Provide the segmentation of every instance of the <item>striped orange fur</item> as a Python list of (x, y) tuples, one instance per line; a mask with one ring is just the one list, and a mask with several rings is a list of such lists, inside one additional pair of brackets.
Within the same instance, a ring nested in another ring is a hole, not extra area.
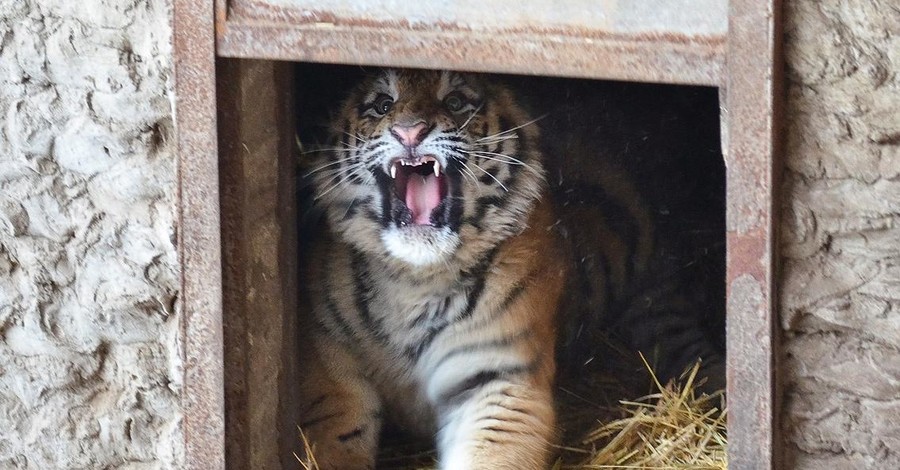
[[(611, 224), (584, 224), (598, 209), (574, 205), (563, 211), (554, 205), (545, 176), (545, 158), (566, 159), (561, 155), (542, 155), (539, 126), (522, 108), (513, 93), (484, 76), (438, 71), (383, 70), (363, 81), (346, 100), (332, 122), (329, 142), (308, 165), (316, 200), (325, 217), (306, 262), (304, 286), (312, 315), (302, 340), (301, 428), (315, 449), (317, 462), (326, 470), (374, 469), (380, 430), (386, 421), (417, 434), (435, 437), (441, 470), (541, 469), (547, 466), (556, 436), (553, 389), (556, 378), (556, 350), (566, 317), (578, 317), (572, 307), (584, 281), (607, 297), (579, 299), (589, 312), (604, 310), (612, 297), (623, 297), (631, 281), (648, 269), (653, 244), (652, 224), (636, 190), (611, 170), (597, 183), (617, 202), (629, 224), (623, 232)], [(580, 255), (578, 246), (596, 245), (600, 267), (578, 273), (572, 260)]]

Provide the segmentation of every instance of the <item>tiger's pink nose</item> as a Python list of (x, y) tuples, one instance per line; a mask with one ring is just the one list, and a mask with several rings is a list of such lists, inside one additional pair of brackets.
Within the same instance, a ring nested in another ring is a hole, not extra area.
[(391, 127), (390, 132), (401, 144), (407, 147), (414, 147), (421, 143), (428, 131), (428, 125), (424, 122), (420, 122), (420, 123), (410, 126), (395, 125)]

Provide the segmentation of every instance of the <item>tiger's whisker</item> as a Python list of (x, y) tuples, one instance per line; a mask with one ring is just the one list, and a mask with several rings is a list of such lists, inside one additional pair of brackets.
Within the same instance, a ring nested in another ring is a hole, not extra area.
[(353, 159), (355, 157), (346, 157), (320, 166), (311, 170), (302, 176), (305, 178), (326, 168), (336, 165), (340, 164)]
[(322, 179), (328, 181), (324, 184), (330, 184), (331, 180), (342, 177), (348, 172), (354, 172), (360, 168), (356, 167), (358, 168), (347, 169), (346, 173), (343, 169), (335, 171), (330, 172), (327, 174), (320, 175)]
[(334, 180), (335, 177), (340, 177), (344, 172), (351, 173), (355, 173), (359, 169), (365, 167), (365, 162), (358, 162), (347, 166), (329, 170), (325, 172), (318, 175), (320, 178), (329, 180), (329, 182)]
[(494, 154), (496, 155), (507, 158), (506, 160), (489, 155), (482, 152), (467, 152), (471, 155), (475, 157), (515, 166), (522, 166), (539, 176), (543, 176), (540, 172), (530, 165), (522, 161), (510, 156), (502, 154)]
[(525, 166), (529, 166), (526, 163), (510, 155), (501, 153), (487, 151), (474, 150), (470, 151), (465, 151), (471, 155), (489, 159), (489, 157), (505, 158), (507, 160), (495, 160), (497, 161), (501, 161), (505, 163)]
[(528, 164), (510, 155), (495, 152), (475, 150), (462, 150), (467, 154), (481, 158), (489, 159), (500, 162), (520, 166), (528, 166)]
[(463, 174), (469, 177), (474, 184), (477, 184), (477, 180), (476, 176), (473, 171), (469, 168), (468, 164), (467, 164), (463, 162), (462, 164), (465, 170), (466, 170)]
[(476, 158), (481, 158), (499, 163), (501, 163), (505, 165), (518, 166), (524, 167), (527, 170), (542, 178), (544, 177), (541, 172), (537, 170), (532, 166), (520, 160), (515, 159), (511, 160), (504, 160), (499, 158), (493, 157), (486, 155), (475, 155), (471, 155)]
[(522, 128), (532, 124), (546, 117), (548, 115), (546, 114), (514, 127), (494, 134), (477, 139), (476, 142), (480, 142), (487, 139), (494, 137), (505, 135)]
[(468, 125), (481, 109), (483, 105), (483, 103), (476, 108), (468, 118), (460, 127), (457, 132), (457, 134), (463, 130), (464, 130), (467, 125)]
[(368, 144), (368, 141), (357, 134), (350, 134), (349, 132), (345, 131), (342, 130), (341, 132), (349, 137), (350, 137), (364, 144)]
[(473, 161), (472, 164), (477, 168), (489, 176), (503, 188), (505, 192), (509, 192), (508, 188), (501, 182), (491, 173), (486, 170), (477, 164)]
[(354, 172), (359, 169), (365, 167), (365, 162), (360, 162), (348, 166), (329, 170), (319, 174), (323, 178), (328, 178), (342, 173), (346, 171), (349, 172)]
[(302, 150), (301, 155), (305, 155), (310, 154), (328, 152), (335, 152), (342, 153), (346, 152), (357, 151), (361, 149), (360, 147), (327, 147), (329, 148), (321, 147), (312, 149), (303, 151)]
[(491, 139), (485, 140), (480, 140), (476, 141), (477, 144), (486, 146), (489, 145), (507, 141), (508, 140), (512, 140), (520, 138), (515, 133), (510, 135), (501, 137), (495, 137)]
[[(477, 184), (477, 178), (473, 171), (468, 166), (464, 159), (459, 155), (452, 155), (451, 158), (455, 159), (462, 165), (461, 170), (465, 170), (461, 172), (464, 176), (468, 176), (474, 184)], [(459, 153), (463, 151), (459, 150), (456, 152)]]
[(344, 184), (356, 174), (351, 171), (339, 181), (333, 184), (320, 194), (316, 195), (315, 199), (317, 200), (323, 197), (332, 191), (336, 188)]

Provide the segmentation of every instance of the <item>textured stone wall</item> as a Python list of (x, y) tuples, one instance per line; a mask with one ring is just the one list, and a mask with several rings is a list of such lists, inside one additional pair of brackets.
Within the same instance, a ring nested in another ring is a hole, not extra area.
[(788, 0), (785, 13), (788, 91), (786, 167), (783, 232), (782, 324), (784, 331), (785, 437), (788, 468), (900, 468), (900, 5), (894, 0)]
[(177, 340), (179, 272), (175, 243), (176, 173), (171, 112), (171, 0), (0, 0), (0, 468), (44, 469), (107, 468), (181, 468), (179, 395), (181, 378)]

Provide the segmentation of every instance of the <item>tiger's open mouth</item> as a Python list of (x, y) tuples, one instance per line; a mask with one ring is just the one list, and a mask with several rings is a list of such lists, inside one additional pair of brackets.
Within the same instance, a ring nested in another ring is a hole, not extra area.
[(448, 191), (448, 179), (440, 163), (436, 158), (429, 156), (422, 157), (400, 158), (393, 160), (390, 167), (390, 175), (393, 181), (392, 216), (398, 226), (416, 225), (441, 227), (447, 224), (450, 214), (447, 195)]

